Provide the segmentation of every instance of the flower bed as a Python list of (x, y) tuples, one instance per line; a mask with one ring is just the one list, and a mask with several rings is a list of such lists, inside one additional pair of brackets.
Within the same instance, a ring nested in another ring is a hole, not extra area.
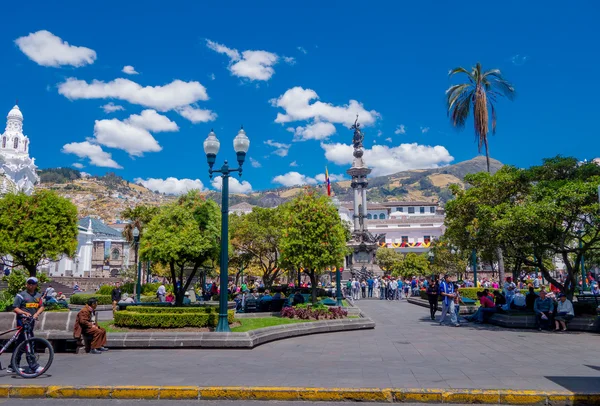
[(287, 307), (281, 310), (281, 317), (289, 318), (293, 319), (293, 318), (305, 320), (309, 320), (340, 319), (348, 317), (348, 312), (340, 307), (329, 307), (322, 305), (313, 306), (309, 305), (299, 305), (295, 307)]

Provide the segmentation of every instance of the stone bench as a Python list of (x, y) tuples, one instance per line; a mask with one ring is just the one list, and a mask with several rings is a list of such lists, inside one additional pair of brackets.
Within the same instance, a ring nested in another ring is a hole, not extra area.
[[(536, 318), (534, 314), (520, 315), (496, 313), (487, 318), (487, 322), (494, 325), (511, 328), (530, 329), (536, 329)], [(596, 316), (577, 316), (568, 322), (568, 329), (574, 331), (600, 332), (600, 317)]]

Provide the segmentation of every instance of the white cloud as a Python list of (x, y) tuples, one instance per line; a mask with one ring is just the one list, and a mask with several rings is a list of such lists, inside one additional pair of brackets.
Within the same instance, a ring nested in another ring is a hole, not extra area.
[(406, 130), (405, 125), (401, 124), (400, 126), (399, 124), (394, 132), (395, 134), (400, 135), (406, 134)]
[(277, 98), (269, 100), (274, 107), (279, 107), (285, 110), (285, 114), (278, 113), (275, 122), (280, 123), (285, 123), (304, 120), (327, 121), (331, 123), (340, 123), (350, 128), (355, 121), (358, 114), (361, 125), (372, 125), (381, 114), (373, 110), (369, 111), (365, 110), (362, 104), (355, 100), (350, 100), (347, 105), (337, 106), (319, 101), (309, 103), (315, 99), (320, 99), (315, 91), (311, 89), (305, 89), (301, 87), (295, 87), (287, 90), (284, 94)]
[[(372, 175), (375, 176), (387, 175), (406, 170), (414, 169), (435, 168), (450, 163), (454, 159), (445, 147), (441, 146), (432, 146), (420, 145), (416, 143), (407, 143), (392, 147), (381, 145), (375, 145), (370, 149), (365, 149), (364, 156), (365, 161), (373, 170)], [(339, 165), (351, 165), (353, 158), (353, 149), (352, 145), (338, 143), (332, 144), (327, 144), (321, 143), (321, 147), (325, 150), (325, 156), (327, 160)]]
[(207, 39), (207, 47), (219, 53), (227, 55), (230, 60), (228, 68), (233, 75), (251, 80), (268, 81), (275, 72), (273, 66), (277, 63), (279, 58), (277, 54), (265, 51), (257, 50), (248, 50), (241, 53), (237, 50), (225, 46)]
[(273, 147), (277, 149), (272, 153), (282, 157), (288, 156), (288, 152), (291, 146), (290, 144), (279, 143), (272, 140), (268, 140), (263, 142), (265, 143), (265, 144)]
[(18, 47), (25, 55), (38, 64), (42, 66), (60, 67), (65, 65), (78, 67), (93, 63), (96, 58), (96, 52), (92, 49), (80, 46), (74, 46), (65, 41), (46, 30), (41, 30), (23, 37), (18, 38), (14, 41)]
[(100, 107), (104, 110), (104, 112), (108, 114), (113, 112), (125, 110), (124, 106), (116, 105), (112, 102), (110, 102)]
[(113, 160), (111, 154), (104, 151), (102, 149), (99, 145), (93, 144), (87, 141), (77, 143), (70, 143), (63, 146), (62, 151), (63, 153), (74, 154), (81, 158), (87, 158), (90, 160), (90, 164), (100, 167), (106, 167), (120, 169), (123, 167)]
[(273, 178), (272, 182), (281, 184), (282, 185), (288, 187), (292, 186), (308, 184), (313, 185), (319, 183), (316, 179), (306, 176), (297, 172), (292, 171), (287, 173), (283, 175), (279, 175)]
[(317, 123), (310, 124), (304, 127), (300, 126), (293, 128), (288, 128), (288, 132), (289, 131), (294, 133), (294, 141), (304, 141), (312, 139), (319, 140), (324, 140), (335, 133), (336, 129), (334, 125), (328, 122), (315, 122)]
[(283, 56), (283, 58), (284, 62), (290, 65), (294, 65), (296, 62), (296, 61), (294, 57), (289, 57)]
[(308, 54), (307, 53), (306, 49), (300, 46), (297, 47), (298, 51), (299, 51), (304, 54)]
[(529, 57), (524, 55), (516, 54), (510, 58), (511, 62), (516, 66), (522, 66), (526, 63), (529, 58)]
[(165, 116), (159, 114), (154, 110), (145, 110), (139, 115), (132, 115), (123, 121), (116, 119), (95, 120), (94, 135), (97, 142), (102, 145), (113, 148), (121, 149), (127, 152), (132, 156), (141, 156), (146, 152), (157, 152), (162, 149), (156, 140), (149, 131), (157, 132), (178, 131), (179, 129), (176, 123), (170, 120)]
[(214, 81), (216, 78), (215, 74), (213, 73), (212, 72), (209, 76), (210, 79)]
[(124, 122), (131, 125), (151, 131), (157, 132), (178, 131), (179, 129), (176, 123), (172, 121), (167, 117), (156, 112), (156, 110), (148, 109), (141, 112), (141, 115), (132, 115), (127, 119)]
[(392, 138), (390, 137), (389, 137), (385, 139), (386, 141), (391, 142), (392, 142)]
[[(330, 181), (333, 182), (341, 181), (346, 179), (344, 174), (329, 174)], [(322, 183), (326, 181), (326, 178), (324, 173), (323, 173), (316, 175), (315, 178), (317, 181)]]
[(177, 112), (183, 117), (195, 124), (196, 123), (213, 121), (217, 118), (217, 114), (211, 111), (192, 107), (188, 105), (189, 106), (184, 106), (176, 109)]
[(140, 74), (136, 71), (135, 71), (134, 67), (130, 65), (127, 65), (123, 67), (122, 72), (127, 74), (130, 75), (135, 75)]
[[(240, 182), (237, 178), (233, 177), (229, 177), (229, 192), (237, 194), (246, 194), (252, 192), (252, 186), (248, 181), (244, 181)], [(222, 186), (222, 177), (218, 176), (211, 181), (212, 185), (215, 189), (220, 191)]]
[(289, 166), (292, 167), (298, 167), (298, 165), (296, 161), (292, 161), (294, 162), (291, 162)]
[(379, 137), (384, 133), (380, 130), (378, 130), (377, 135)]
[(430, 127), (420, 127), (420, 129), (422, 133), (423, 134), (427, 133), (430, 129)]
[(105, 99), (109, 98), (123, 100), (133, 104), (149, 107), (163, 112), (194, 103), (200, 100), (209, 100), (205, 87), (196, 81), (185, 82), (180, 80), (175, 80), (164, 86), (142, 86), (128, 79), (120, 78), (107, 82), (95, 80), (90, 83), (74, 78), (69, 78), (63, 83), (59, 84), (58, 92), (71, 100), (84, 99)]
[(204, 184), (198, 179), (193, 180), (185, 178), (183, 179), (179, 179), (172, 177), (164, 179), (154, 178), (143, 179), (139, 178), (134, 179), (135, 182), (141, 184), (150, 190), (173, 195), (180, 195), (192, 190), (197, 190), (204, 191)]
[(258, 168), (262, 167), (261, 163), (258, 161), (251, 157), (250, 156), (249, 160), (253, 168)]
[(78, 169), (80, 169), (84, 168), (84, 165), (80, 163), (73, 163), (72, 166)]

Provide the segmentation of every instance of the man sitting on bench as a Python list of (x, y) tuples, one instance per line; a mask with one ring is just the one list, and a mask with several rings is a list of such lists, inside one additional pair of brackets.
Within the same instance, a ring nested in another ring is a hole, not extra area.
[(74, 337), (77, 339), (88, 336), (91, 338), (91, 354), (99, 354), (109, 350), (103, 346), (107, 343), (106, 334), (106, 330), (98, 326), (96, 316), (95, 310), (97, 307), (97, 298), (90, 298), (84, 308), (80, 310), (76, 317), (74, 328)]

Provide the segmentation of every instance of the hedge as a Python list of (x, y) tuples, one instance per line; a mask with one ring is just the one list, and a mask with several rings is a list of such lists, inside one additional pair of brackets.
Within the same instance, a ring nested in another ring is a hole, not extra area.
[[(156, 297), (156, 293), (161, 283), (148, 283), (142, 285), (142, 290), (141, 294), (144, 295)], [(121, 285), (121, 292), (124, 293), (133, 294), (135, 283), (133, 282), (129, 282)], [(103, 295), (111, 295), (114, 286), (110, 285), (102, 285), (96, 293)], [(172, 286), (165, 285), (167, 291), (173, 291)]]
[(185, 313), (218, 313), (218, 307), (194, 306), (181, 307), (163, 306), (159, 307), (145, 306), (128, 306), (125, 311), (139, 313), (178, 313), (176, 314)]
[(75, 305), (83, 305), (87, 304), (87, 300), (91, 298), (96, 298), (99, 305), (108, 305), (112, 304), (112, 299), (110, 295), (90, 294), (75, 294), (70, 297), (70, 304)]
[[(175, 328), (194, 327), (198, 328), (203, 327), (217, 327), (219, 317), (218, 313), (207, 313), (197, 312), (177, 313), (173, 312), (169, 313), (146, 313), (131, 311), (116, 312), (114, 318), (114, 324), (118, 327), (141, 328)], [(234, 310), (228, 311), (228, 322), (231, 323), (234, 321)]]

